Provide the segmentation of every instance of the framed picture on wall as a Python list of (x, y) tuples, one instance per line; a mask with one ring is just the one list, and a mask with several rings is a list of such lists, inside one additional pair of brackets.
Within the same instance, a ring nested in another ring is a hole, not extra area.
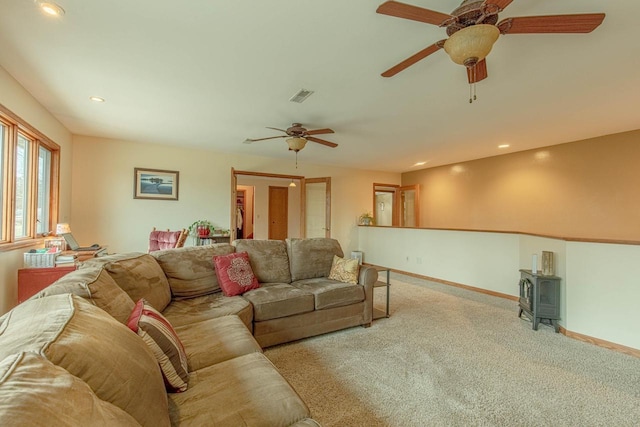
[(179, 178), (179, 171), (174, 171), (162, 170), (143, 168), (134, 168), (134, 199), (174, 200), (178, 200)]

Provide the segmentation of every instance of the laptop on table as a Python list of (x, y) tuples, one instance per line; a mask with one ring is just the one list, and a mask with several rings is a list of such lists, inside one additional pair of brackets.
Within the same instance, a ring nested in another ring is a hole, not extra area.
[(81, 247), (71, 233), (63, 233), (62, 235), (69, 246), (70, 250), (75, 251), (98, 251), (101, 247), (98, 243), (91, 246), (85, 247)]

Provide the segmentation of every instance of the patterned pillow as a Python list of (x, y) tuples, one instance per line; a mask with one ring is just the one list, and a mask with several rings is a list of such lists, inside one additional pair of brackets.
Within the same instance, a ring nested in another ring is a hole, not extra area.
[(259, 283), (252, 270), (247, 252), (237, 252), (226, 255), (220, 255), (213, 258), (217, 278), (220, 286), (225, 296), (231, 296), (240, 295), (252, 289), (260, 288)]
[(331, 269), (328, 278), (334, 280), (340, 281), (340, 282), (356, 284), (358, 283), (359, 266), (358, 259), (345, 259), (334, 255)]
[(173, 392), (182, 392), (187, 389), (189, 376), (188, 372), (186, 352), (175, 331), (167, 319), (144, 300), (140, 299), (136, 304), (129, 318), (127, 325), (130, 329), (138, 334), (151, 349), (161, 368), (168, 391)]

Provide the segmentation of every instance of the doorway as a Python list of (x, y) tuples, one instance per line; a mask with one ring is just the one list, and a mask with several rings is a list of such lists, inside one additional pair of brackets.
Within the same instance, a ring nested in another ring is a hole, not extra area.
[[(245, 216), (247, 223), (251, 220), (253, 227), (253, 234), (250, 238), (261, 239), (268, 239), (270, 226), (269, 215), (269, 186), (288, 188), (287, 210), (288, 214), (287, 237), (330, 237), (331, 223), (331, 177), (311, 178), (307, 179), (302, 176), (236, 170), (231, 167), (231, 218), (232, 230), (231, 240), (239, 239), (236, 226), (238, 213), (236, 206), (238, 193), (245, 189), (251, 189), (251, 193), (247, 192), (245, 196)], [(246, 226), (243, 231), (244, 238), (250, 237)], [(306, 227), (308, 223), (312, 223), (310, 227)]]
[(401, 186), (394, 184), (389, 184), (373, 183), (373, 208), (375, 224), (379, 226), (419, 227), (419, 185)]

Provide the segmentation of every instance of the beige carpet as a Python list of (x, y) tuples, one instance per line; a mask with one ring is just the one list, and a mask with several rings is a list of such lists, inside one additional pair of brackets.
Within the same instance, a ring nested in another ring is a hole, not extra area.
[[(271, 348), (264, 352), (307, 403), (314, 417), (325, 426), (640, 426), (640, 359), (574, 340), (553, 332), (551, 327), (543, 325), (533, 332), (529, 321), (518, 319), (516, 302), (400, 275), (392, 275), (391, 318), (376, 320), (371, 328), (358, 327)], [(384, 292), (376, 291), (376, 306), (382, 306)]]

